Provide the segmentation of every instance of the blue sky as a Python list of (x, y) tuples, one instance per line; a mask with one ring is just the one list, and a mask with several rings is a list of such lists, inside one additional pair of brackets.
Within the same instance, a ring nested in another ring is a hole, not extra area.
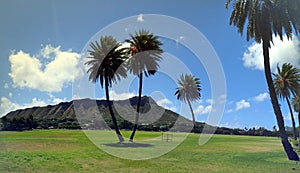
[[(247, 128), (263, 126), (270, 129), (277, 123), (270, 103), (262, 65), (262, 53), (261, 46), (253, 41), (246, 42), (245, 37), (239, 35), (235, 27), (229, 25), (229, 18), (231, 10), (225, 10), (225, 1), (218, 0), (178, 1), (117, 1), (111, 0), (79, 1), (56, 0), (38, 1), (30, 0), (26, 1), (16, 0), (0, 1), (0, 56), (1, 60), (0, 87), (0, 117), (12, 110), (28, 107), (54, 104), (64, 101), (69, 101), (76, 97), (73, 93), (73, 81), (84, 76), (85, 72), (79, 70), (83, 50), (87, 43), (102, 29), (117, 21), (130, 17), (136, 18), (137, 23), (147, 25), (147, 14), (165, 15), (176, 18), (194, 27), (204, 35), (216, 52), (222, 65), (226, 81), (226, 92), (220, 99), (226, 100), (224, 112), (221, 116), (220, 126)], [(215, 111), (211, 104), (219, 101), (212, 99), (210, 79), (205, 68), (206, 64), (202, 64), (194, 53), (181, 43), (193, 41), (197, 43), (194, 39), (185, 35), (180, 35), (177, 40), (161, 37), (164, 51), (174, 56), (185, 64), (192, 74), (200, 78), (202, 83), (201, 100), (193, 105), (198, 121), (206, 121), (209, 113)], [(173, 96), (177, 83), (167, 75), (159, 72), (156, 76), (144, 79), (144, 94), (153, 96), (160, 105), (181, 113), (181, 103)], [(275, 39), (271, 52), (273, 69), (277, 63), (290, 62), (300, 68), (300, 50), (299, 39), (295, 36), (292, 41)], [(121, 92), (113, 88), (111, 93), (112, 97), (120, 99), (135, 95), (137, 91), (137, 81), (135, 78), (126, 91)], [(291, 124), (286, 103), (282, 102), (282, 110), (285, 118), (286, 126)], [(93, 98), (103, 98), (103, 90), (97, 86), (93, 88), (96, 94)], [(152, 28), (143, 28), (151, 30), (154, 28), (169, 29), (171, 33), (173, 29), (160, 22)], [(178, 28), (174, 28), (174, 32), (178, 32)], [(127, 28), (120, 28), (123, 32)], [(122, 82), (117, 87), (122, 87)]]

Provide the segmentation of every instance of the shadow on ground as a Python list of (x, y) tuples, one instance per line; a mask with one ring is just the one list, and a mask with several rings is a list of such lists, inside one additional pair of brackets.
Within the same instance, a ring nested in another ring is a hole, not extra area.
[(110, 147), (126, 148), (142, 148), (151, 147), (155, 146), (151, 144), (141, 143), (129, 142), (131, 143), (115, 143), (103, 144)]

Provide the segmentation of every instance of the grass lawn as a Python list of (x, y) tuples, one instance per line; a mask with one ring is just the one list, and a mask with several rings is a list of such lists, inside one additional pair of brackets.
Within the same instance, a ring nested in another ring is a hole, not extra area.
[[(107, 143), (109, 138), (117, 140), (113, 133), (106, 131), (89, 131), (88, 133), (100, 134), (108, 138), (92, 143), (83, 131), (75, 130), (33, 130), (35, 131), (15, 132), (0, 132), (0, 172), (40, 172), (44, 173), (51, 172), (86, 172), (90, 173), (97, 172), (131, 172), (129, 173), (141, 172), (145, 173), (150, 172), (225, 172), (231, 173), (236, 172), (273, 173), (300, 172), (300, 164), (292, 161), (288, 161), (280, 142), (280, 138), (260, 137), (236, 136), (214, 135), (209, 142), (202, 146), (198, 146), (199, 134), (190, 134), (179, 146), (163, 155), (156, 158), (145, 160), (129, 160), (116, 157), (109, 154), (98, 148), (96, 145), (103, 149), (123, 151), (127, 155), (133, 155), (147, 147), (154, 150), (162, 143), (164, 145), (171, 145), (176, 142), (176, 136), (181, 134), (174, 134), (174, 141), (168, 143), (161, 141), (160, 132), (137, 132), (137, 141), (142, 140), (142, 146), (132, 147), (127, 142), (123, 148), (114, 143)], [(123, 134), (128, 137), (130, 132), (122, 131)]]

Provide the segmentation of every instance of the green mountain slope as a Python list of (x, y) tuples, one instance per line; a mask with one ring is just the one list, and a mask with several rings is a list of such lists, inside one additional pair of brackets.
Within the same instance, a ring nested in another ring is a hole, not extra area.
[[(80, 99), (69, 102), (65, 102), (54, 105), (50, 105), (42, 107), (36, 107), (13, 111), (2, 117), (2, 130), (25, 130), (39, 128), (45, 129), (50, 128), (85, 129), (105, 129), (112, 128), (111, 119), (106, 101), (104, 100)], [(167, 110), (160, 106), (150, 97), (143, 96), (141, 103), (140, 125), (138, 129), (143, 130), (159, 131), (162, 130), (187, 131), (191, 131), (192, 127), (191, 121), (170, 110)], [(133, 124), (136, 113), (137, 97), (134, 97), (127, 100), (112, 101), (113, 107), (117, 118), (118, 124), (121, 129), (131, 129)], [(197, 123), (199, 131), (203, 128), (204, 123)]]

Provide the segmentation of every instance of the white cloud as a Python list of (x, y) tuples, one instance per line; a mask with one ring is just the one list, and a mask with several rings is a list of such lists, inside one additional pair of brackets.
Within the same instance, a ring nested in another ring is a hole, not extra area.
[[(273, 39), (274, 45), (271, 46), (270, 52), (270, 60), (271, 68), (273, 71), (276, 67), (278, 63), (281, 64), (288, 62), (300, 67), (300, 42), (297, 38), (297, 36), (293, 36), (293, 40), (288, 40), (285, 36), (282, 42), (279, 37), (274, 37), (274, 41)], [(264, 70), (263, 55), (262, 45), (255, 42), (250, 46), (249, 46), (246, 52), (245, 51), (243, 56), (244, 66), (246, 67), (260, 70)]]
[(125, 42), (120, 45), (122, 46), (119, 46), (116, 50), (122, 49), (125, 48), (129, 48), (130, 47), (130, 43), (126, 42)]
[(4, 85), (4, 89), (9, 89), (9, 86), (6, 82)]
[(205, 101), (210, 104), (213, 104), (214, 102), (214, 100), (212, 99), (206, 99)]
[(195, 114), (201, 114), (199, 115), (208, 114), (212, 111), (212, 105), (205, 106), (201, 105), (200, 105), (195, 109), (194, 113), (195, 111)]
[(83, 99), (83, 97), (78, 96), (80, 95), (73, 94), (72, 99), (72, 100), (76, 100)]
[(236, 128), (243, 129), (244, 129), (245, 126), (240, 122), (239, 121), (235, 121), (233, 122), (225, 122), (220, 124), (219, 127)]
[(253, 100), (257, 102), (261, 102), (265, 101), (268, 97), (270, 95), (266, 92), (262, 93), (260, 93), (260, 94), (254, 97), (253, 96)]
[(49, 103), (54, 104), (58, 104), (62, 102), (66, 102), (68, 100), (64, 97), (65, 98), (58, 98), (53, 95), (51, 94), (52, 93), (48, 94), (50, 98), (48, 101)]
[(228, 113), (234, 112), (233, 111), (233, 109), (229, 109), (225, 112)]
[(173, 110), (171, 111), (176, 111), (177, 109), (173, 102), (166, 98), (162, 98), (164, 99), (158, 100), (156, 102), (157, 104), (162, 107), (166, 109)]
[(137, 96), (133, 93), (117, 93), (113, 90), (111, 91), (109, 91), (109, 95), (111, 100), (124, 100), (134, 97), (132, 96)]
[(8, 95), (9, 97), (10, 98), (11, 98), (13, 94), (12, 94), (10, 91)]
[(21, 104), (23, 105), (19, 104), (13, 102), (9, 99), (5, 97), (1, 97), (0, 112), (0, 117), (5, 115), (11, 111), (17, 110), (18, 109), (22, 109), (30, 107), (39, 106), (43, 106), (48, 105), (42, 100), (40, 100), (36, 98), (33, 98), (31, 101), (31, 103)]
[[(37, 98), (32, 98), (30, 103), (19, 104), (12, 101), (9, 98), (5, 97), (1, 97), (0, 104), (0, 117), (5, 115), (10, 112), (18, 109), (22, 109), (34, 107), (38, 106), (55, 105), (62, 102), (66, 102), (68, 100), (65, 98), (58, 98), (51, 94), (47, 94), (49, 95), (49, 99), (42, 100)], [(11, 95), (13, 94), (8, 94)]]
[(5, 115), (12, 110), (14, 110), (20, 107), (20, 105), (13, 103), (7, 98), (5, 97), (1, 97), (0, 112), (0, 117), (1, 117)]
[(235, 110), (237, 111), (243, 109), (250, 108), (250, 103), (244, 100), (239, 100), (241, 101), (236, 102), (236, 109)]
[(178, 40), (177, 38), (176, 40), (176, 44), (178, 47), (178, 44), (183, 42), (187, 39), (183, 36), (179, 36)]
[(25, 106), (23, 107), (27, 107), (26, 108), (28, 107), (39, 106), (46, 106), (47, 104), (42, 100), (36, 99), (38, 98), (33, 98), (31, 103), (23, 105)]
[(59, 46), (55, 48), (50, 45), (46, 45), (45, 47), (40, 50), (40, 52), (39, 56), (46, 58), (50, 58), (53, 57), (60, 52), (60, 50), (61, 46)]
[(218, 99), (219, 103), (226, 103), (227, 99), (227, 95), (225, 94), (223, 94), (219, 96), (219, 101)]
[(46, 47), (42, 49), (39, 56), (44, 56), (44, 58), (48, 58), (49, 54), (53, 54), (53, 60), (46, 64), (43, 64), (41, 58), (40, 59), (35, 56), (31, 56), (30, 54), (26, 53), (21, 50), (17, 53), (13, 53), (9, 56), (9, 60), (11, 64), (11, 71), (9, 75), (13, 81), (13, 86), (15, 87), (36, 89), (36, 90), (52, 92), (60, 92), (65, 84), (72, 82), (76, 78), (82, 75), (80, 68), (78, 68), (79, 62), (80, 54), (70, 51), (72, 50), (65, 51), (61, 51), (59, 46), (54, 49), (51, 45), (47, 45)]
[(292, 119), (291, 120), (291, 115), (289, 114), (284, 116), (283, 117), (285, 121), (291, 121)]
[(137, 22), (143, 22), (144, 20), (144, 15), (143, 14), (139, 14), (137, 18)]
[(158, 100), (157, 103), (159, 106), (164, 106), (165, 105), (172, 104), (172, 103), (169, 99), (165, 98), (164, 99)]

